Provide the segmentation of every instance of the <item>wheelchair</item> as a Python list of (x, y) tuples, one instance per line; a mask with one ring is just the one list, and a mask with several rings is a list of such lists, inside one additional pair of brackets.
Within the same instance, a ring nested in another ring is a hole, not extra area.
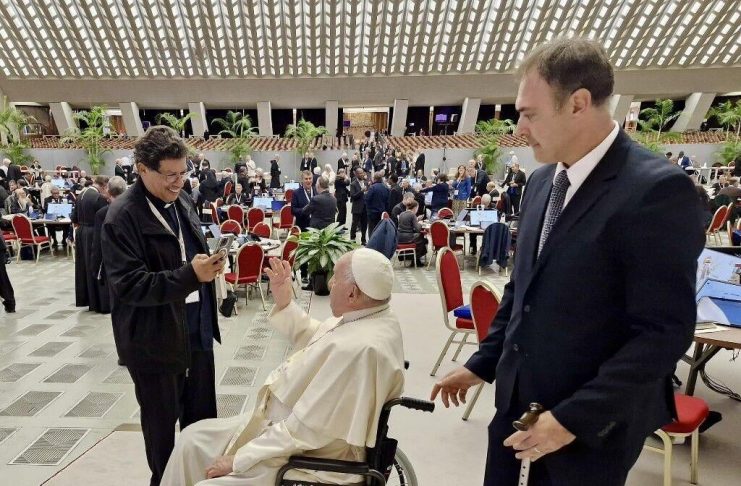
[(307, 481), (284, 479), (284, 475), (290, 470), (296, 469), (342, 473), (364, 476), (364, 486), (418, 486), (418, 482), (410, 461), (401, 449), (397, 447), (398, 442), (392, 438), (388, 437), (388, 421), (392, 407), (400, 405), (406, 408), (430, 412), (434, 411), (435, 406), (433, 402), (411, 398), (401, 397), (389, 401), (384, 404), (379, 421), (376, 438), (376, 447), (367, 449), (366, 462), (359, 462), (325, 459), (311, 457), (295, 456), (290, 457), (288, 462), (279, 471), (276, 478), (275, 486), (336, 486), (325, 483)]

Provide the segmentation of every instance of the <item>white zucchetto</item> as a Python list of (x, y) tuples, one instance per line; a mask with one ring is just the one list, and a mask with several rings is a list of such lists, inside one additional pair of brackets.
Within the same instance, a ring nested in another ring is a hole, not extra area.
[(366, 248), (361, 248), (354, 251), (351, 258), (351, 266), (352, 274), (356, 284), (360, 290), (371, 298), (377, 300), (383, 300), (387, 299), (391, 296), (394, 280), (394, 274), (391, 262), (384, 255), (377, 251)]

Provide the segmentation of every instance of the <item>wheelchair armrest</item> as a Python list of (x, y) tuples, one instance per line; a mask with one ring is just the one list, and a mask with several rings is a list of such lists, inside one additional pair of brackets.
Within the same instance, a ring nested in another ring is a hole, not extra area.
[(344, 473), (362, 475), (368, 473), (369, 467), (367, 463), (363, 462), (346, 461), (302, 456), (291, 456), (286, 465), (288, 469), (306, 469), (318, 471), (323, 471)]

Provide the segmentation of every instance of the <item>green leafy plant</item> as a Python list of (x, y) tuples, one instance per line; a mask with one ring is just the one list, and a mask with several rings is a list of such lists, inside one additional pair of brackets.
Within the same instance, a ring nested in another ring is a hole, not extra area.
[(28, 147), (27, 145), (19, 141), (17, 141), (8, 144), (2, 148), (3, 154), (17, 165), (27, 165), (34, 160), (32, 156), (27, 154), (25, 151)]
[[(92, 174), (96, 175), (100, 173), (100, 169), (105, 165), (104, 154), (111, 151), (103, 147), (102, 142), (106, 128), (108, 124), (104, 106), (93, 106), (89, 111), (83, 110), (73, 114), (73, 118), (78, 125), (67, 132), (67, 134), (62, 139), (62, 143), (74, 143), (82, 146), (85, 151), (87, 156), (86, 160), (90, 166)], [(84, 128), (79, 127), (84, 122)]]
[(6, 96), (4, 96), (0, 108), (0, 141), (3, 146), (13, 143), (15, 134), (16, 136), (18, 131), (28, 124), (36, 121), (34, 117), (29, 116), (22, 111), (9, 104)]
[(252, 151), (250, 140), (256, 135), (256, 128), (252, 126), (252, 122), (249, 115), (229, 110), (225, 118), (216, 118), (212, 120), (212, 124), (221, 129), (217, 135), (227, 135), (233, 139), (229, 145), (229, 151), (231, 155), (231, 160), (233, 163), (243, 159), (248, 154)]
[(290, 124), (286, 129), (284, 136), (285, 138), (295, 140), (297, 144), (296, 149), (297, 154), (302, 155), (309, 149), (314, 140), (318, 137), (328, 134), (328, 132), (326, 128), (322, 126), (317, 126), (312, 123), (302, 118), (295, 124)]
[(732, 129), (735, 129), (735, 140), (738, 141), (741, 134), (741, 100), (737, 100), (735, 104), (729, 100), (717, 106), (711, 108), (708, 113), (708, 119), (713, 118), (717, 119), (718, 123), (725, 128), (727, 132), (731, 132)]
[(716, 159), (724, 165), (728, 165), (732, 161), (736, 160), (737, 158), (741, 157), (741, 141), (735, 140), (729, 140), (722, 146), (721, 150), (716, 153)]
[(681, 141), (682, 137), (681, 133), (669, 132), (660, 133), (656, 130), (648, 129), (647, 130), (636, 133), (634, 137), (636, 141), (649, 150), (657, 154), (663, 154), (665, 150), (665, 145), (669, 143)]
[(642, 131), (652, 134), (656, 142), (661, 142), (662, 138), (662, 133), (668, 124), (679, 116), (679, 112), (674, 113), (674, 105), (672, 99), (657, 99), (654, 107), (646, 108), (640, 111), (639, 117), (643, 117), (643, 119), (639, 118), (638, 123)]
[(194, 115), (193, 113), (189, 113), (184, 116), (179, 118), (173, 114), (165, 112), (157, 115), (155, 119), (158, 124), (162, 124), (167, 125), (171, 127), (179, 134), (183, 137), (187, 124)]
[(516, 124), (510, 119), (491, 119), (491, 120), (478, 122), (475, 127), (475, 133), (481, 145), (481, 146), (475, 153), (476, 156), (483, 155), (483, 161), (487, 172), (491, 174), (495, 172), (500, 166), (500, 160), (502, 153), (499, 144), (500, 136), (515, 132)]
[[(347, 238), (340, 233), (341, 227), (340, 223), (334, 223), (323, 229), (310, 228), (298, 237), (298, 247), (296, 251), (296, 266), (307, 264), (310, 273), (326, 273), (329, 279), (333, 273), (335, 263), (341, 256), (357, 247), (356, 243)], [(295, 241), (297, 236), (291, 236)]]

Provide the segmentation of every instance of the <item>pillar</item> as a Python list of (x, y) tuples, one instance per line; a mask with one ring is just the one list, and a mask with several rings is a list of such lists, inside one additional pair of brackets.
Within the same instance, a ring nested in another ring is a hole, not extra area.
[(404, 136), (406, 129), (406, 124), (408, 108), (409, 103), (407, 99), (394, 99), (393, 114), (390, 133), (391, 136)]
[(138, 106), (136, 102), (121, 102), (119, 104), (122, 114), (125, 129), (128, 136), (136, 137), (143, 136), (144, 132), (139, 114)]

